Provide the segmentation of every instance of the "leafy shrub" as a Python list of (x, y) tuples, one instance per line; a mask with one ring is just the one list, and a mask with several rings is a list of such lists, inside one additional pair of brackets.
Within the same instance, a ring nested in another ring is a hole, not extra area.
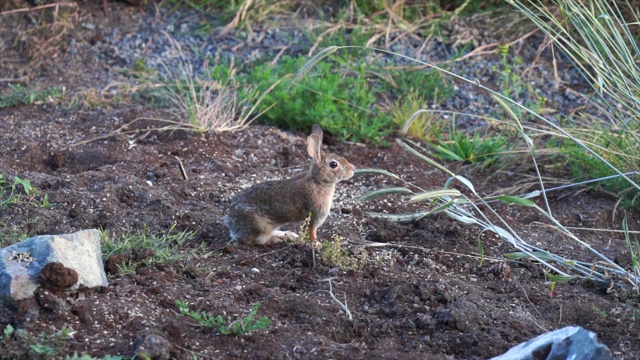
[[(288, 75), (298, 70), (305, 58), (294, 58), (285, 56), (276, 66), (265, 64), (258, 65), (238, 77), (239, 84), (247, 89), (251, 84), (258, 93), (267, 93), (256, 111), (264, 112), (263, 117), (272, 124), (294, 130), (308, 130), (314, 123), (318, 123), (328, 132), (343, 140), (370, 142), (374, 144), (385, 144), (387, 137), (397, 129), (390, 112), (384, 104), (389, 103), (388, 99), (399, 98), (404, 94), (418, 90), (424, 94), (425, 99), (430, 99), (436, 96), (445, 97), (451, 94), (451, 87), (443, 83), (441, 76), (436, 72), (420, 70), (373, 68), (363, 60), (353, 63), (346, 58), (335, 59), (341, 66), (324, 62), (316, 65), (299, 84), (289, 84)], [(222, 81), (229, 75), (219, 69), (211, 75)], [(256, 97), (254, 91), (244, 93), (244, 97)]]

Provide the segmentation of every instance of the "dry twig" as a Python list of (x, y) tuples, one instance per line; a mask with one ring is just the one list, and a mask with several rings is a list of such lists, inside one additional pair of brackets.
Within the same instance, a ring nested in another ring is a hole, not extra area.
[(329, 283), (329, 290), (321, 290), (328, 292), (334, 301), (336, 301), (345, 312), (350, 320), (354, 320), (351, 312), (348, 307), (347, 302), (346, 295), (345, 293), (345, 298), (344, 302), (342, 302), (336, 298), (332, 291), (332, 280), (335, 278), (330, 278), (326, 279), (323, 279), (319, 281), (325, 281)]

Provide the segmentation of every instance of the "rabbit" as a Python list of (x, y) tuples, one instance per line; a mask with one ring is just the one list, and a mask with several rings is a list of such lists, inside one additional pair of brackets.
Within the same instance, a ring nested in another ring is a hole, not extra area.
[(295, 232), (277, 230), (281, 225), (303, 221), (311, 214), (309, 229), (310, 240), (314, 246), (318, 245), (317, 230), (325, 221), (332, 205), (336, 183), (351, 178), (354, 174), (355, 166), (342, 157), (331, 153), (323, 153), (321, 149), (323, 133), (320, 125), (314, 124), (311, 133), (307, 138), (307, 151), (311, 159), (309, 170), (287, 179), (262, 182), (240, 192), (233, 197), (228, 214), (224, 219), (225, 225), (229, 228), (232, 239), (245, 244), (256, 245), (267, 245), (299, 237)]

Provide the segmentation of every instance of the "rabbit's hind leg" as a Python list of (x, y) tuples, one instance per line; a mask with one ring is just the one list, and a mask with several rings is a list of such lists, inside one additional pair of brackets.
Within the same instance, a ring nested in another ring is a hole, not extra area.
[(262, 245), (268, 243), (275, 227), (269, 220), (253, 214), (239, 211), (225, 217), (225, 223), (229, 229), (231, 237), (238, 242), (251, 245)]
[(272, 234), (274, 228), (268, 224), (255, 224), (254, 222), (253, 226), (243, 229), (242, 238), (245, 240), (240, 240), (244, 243), (258, 245), (265, 245), (279, 241), (274, 241)]
[(274, 230), (271, 234), (274, 239), (279, 239), (275, 241), (272, 242), (278, 242), (291, 240), (296, 239), (299, 237), (297, 233), (291, 231), (287, 231)]

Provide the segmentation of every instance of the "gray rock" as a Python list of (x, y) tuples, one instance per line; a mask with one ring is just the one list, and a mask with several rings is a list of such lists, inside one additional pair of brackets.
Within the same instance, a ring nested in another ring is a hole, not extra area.
[(71, 290), (103, 286), (109, 286), (103, 265), (99, 231), (94, 229), (80, 231), (72, 234), (56, 235), (46, 235), (33, 237), (0, 250), (0, 296), (9, 296), (17, 300), (32, 297), (36, 288), (41, 285), (40, 271), (49, 263), (57, 262), (77, 272), (78, 281), (67, 289)]
[(557, 360), (564, 359), (599, 360), (613, 360), (613, 356), (607, 346), (597, 342), (597, 336), (596, 334), (581, 327), (570, 326), (543, 334), (535, 338), (520, 344), (512, 348), (506, 353), (490, 360)]
[(144, 359), (165, 360), (171, 358), (171, 352), (172, 344), (158, 331), (146, 329), (137, 336), (138, 339), (134, 345), (134, 359)]

